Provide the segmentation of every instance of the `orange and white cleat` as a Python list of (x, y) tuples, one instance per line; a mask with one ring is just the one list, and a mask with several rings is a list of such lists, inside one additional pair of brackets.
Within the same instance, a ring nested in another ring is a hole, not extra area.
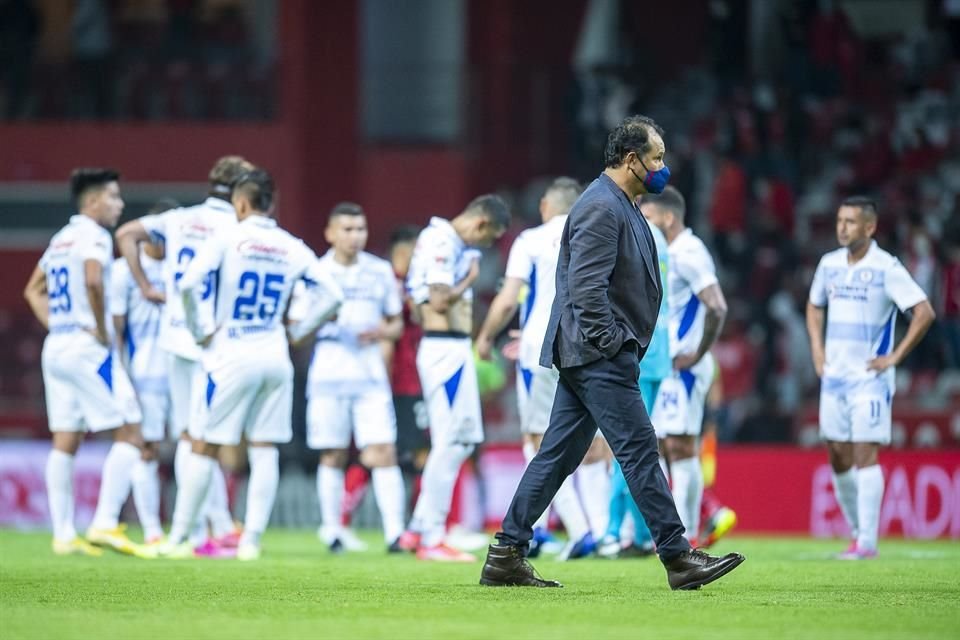
[(477, 561), (476, 557), (468, 553), (453, 548), (441, 543), (435, 546), (429, 547), (420, 547), (415, 554), (418, 560), (442, 562), (463, 563), (472, 563)]

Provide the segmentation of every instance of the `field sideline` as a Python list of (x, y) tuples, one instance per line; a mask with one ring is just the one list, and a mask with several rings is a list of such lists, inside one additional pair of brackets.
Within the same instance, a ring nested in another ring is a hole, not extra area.
[(546, 557), (535, 563), (543, 575), (566, 583), (563, 590), (490, 589), (477, 586), (480, 565), (445, 565), (418, 563), (411, 557), (385, 557), (375, 534), (366, 536), (377, 551), (338, 557), (327, 554), (311, 532), (270, 531), (265, 538), (265, 559), (246, 565), (233, 561), (141, 561), (109, 553), (100, 559), (52, 556), (48, 534), (0, 531), (0, 638), (151, 638), (350, 638), (603, 638), (777, 638), (907, 639), (960, 637), (960, 547), (956, 542), (883, 541), (879, 560), (853, 563), (830, 560), (829, 555), (844, 546), (842, 542), (786, 538), (734, 538), (719, 545), (718, 552), (736, 549), (747, 556), (747, 562), (725, 579), (698, 592), (670, 592), (664, 573), (656, 559), (610, 561), (597, 559), (560, 563)]

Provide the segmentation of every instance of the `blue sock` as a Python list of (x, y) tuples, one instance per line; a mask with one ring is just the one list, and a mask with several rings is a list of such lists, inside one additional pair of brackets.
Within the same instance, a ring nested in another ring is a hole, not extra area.
[(611, 496), (609, 510), (609, 521), (606, 533), (605, 535), (618, 539), (628, 504), (628, 500), (632, 502), (621, 467), (615, 459), (613, 462), (613, 472), (611, 482)]

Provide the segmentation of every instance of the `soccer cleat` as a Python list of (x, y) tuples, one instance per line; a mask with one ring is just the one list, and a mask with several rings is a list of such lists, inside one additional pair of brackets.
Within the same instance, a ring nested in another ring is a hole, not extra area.
[(237, 526), (234, 530), (220, 537), (216, 537), (212, 539), (218, 546), (226, 548), (236, 548), (239, 546), (240, 538), (242, 534), (242, 528)]
[(533, 531), (533, 537), (530, 541), (526, 558), (537, 558), (543, 550), (544, 545), (553, 538), (547, 529), (540, 527), (536, 527)]
[(557, 556), (557, 561), (564, 561), (583, 558), (588, 556), (596, 550), (597, 545), (591, 532), (587, 532), (579, 541), (570, 541)]
[(102, 549), (92, 545), (79, 536), (75, 536), (74, 538), (68, 541), (61, 541), (54, 539), (52, 545), (52, 549), (54, 554), (62, 556), (67, 555), (80, 555), (94, 557), (100, 557), (103, 553)]
[(420, 547), (417, 551), (416, 556), (418, 560), (457, 563), (469, 563), (476, 562), (476, 557), (468, 553), (453, 548), (441, 543), (435, 546), (429, 547)]
[(387, 546), (387, 554), (398, 554), (405, 553), (405, 550), (400, 546), (399, 542), (400, 538), (399, 537)]
[(710, 517), (699, 540), (699, 548), (708, 548), (733, 529), (737, 522), (737, 517), (735, 512), (728, 507), (721, 507)]
[(877, 557), (877, 553), (876, 549), (861, 549), (855, 540), (853, 541), (846, 551), (837, 555), (835, 559), (844, 560), (863, 560), (874, 559)]
[(839, 560), (854, 559), (857, 553), (858, 546), (855, 538), (850, 543), (846, 549), (842, 552), (835, 554), (834, 558)]
[(655, 546), (651, 540), (650, 542), (639, 544), (634, 543), (622, 548), (616, 558), (644, 558), (656, 555)]
[(145, 539), (144, 546), (158, 546), (162, 544), (166, 541), (166, 537), (163, 533)]
[(112, 529), (99, 529), (91, 527), (87, 530), (86, 537), (87, 541), (95, 545), (103, 547), (109, 547), (121, 553), (138, 557), (154, 557), (150, 552), (145, 552), (141, 546), (136, 544), (128, 538), (125, 532), (126, 528), (126, 524), (120, 524)]
[(349, 552), (364, 552), (368, 550), (368, 545), (364, 542), (349, 528), (342, 528), (338, 536), (345, 550)]
[(606, 558), (617, 558), (621, 551), (621, 545), (619, 540), (613, 536), (609, 535), (605, 535), (600, 541), (597, 546), (596, 552), (598, 556)]
[(209, 538), (201, 545), (194, 547), (194, 554), (196, 557), (217, 559), (224, 558), (232, 558), (237, 557), (238, 553), (237, 547), (230, 547), (222, 545), (217, 539)]
[(236, 550), (236, 558), (240, 561), (255, 561), (261, 559), (261, 548), (257, 545), (247, 543), (239, 545)]
[(178, 543), (173, 543), (169, 540), (158, 547), (156, 551), (158, 558), (162, 558), (174, 560), (192, 559), (196, 557), (194, 547), (189, 541), (185, 541)]
[(338, 537), (332, 541), (328, 544), (329, 551), (333, 554), (343, 554), (346, 550), (342, 542)]
[(420, 546), (422, 537), (420, 533), (409, 530), (407, 530), (398, 538), (397, 543), (398, 546), (401, 550), (409, 552), (416, 552)]

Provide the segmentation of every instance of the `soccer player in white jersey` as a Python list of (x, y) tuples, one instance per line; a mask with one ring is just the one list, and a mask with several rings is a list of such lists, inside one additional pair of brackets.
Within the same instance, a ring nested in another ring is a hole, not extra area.
[[(259, 168), (241, 176), (235, 184), (232, 199), (239, 224), (223, 228), (202, 246), (179, 283), (188, 326), (197, 343), (203, 345), (204, 391), (200, 421), (202, 432), (194, 441), (194, 456), (190, 457), (176, 501), (169, 541), (160, 554), (172, 557), (190, 557), (193, 548), (186, 540), (210, 485), (220, 445), (237, 446), (246, 435), (250, 468), (244, 529), (237, 550), (237, 559), (254, 560), (260, 557), (262, 535), (268, 523), (279, 482), (279, 444), (292, 440), (293, 367), (283, 319), (294, 284), (302, 278), (307, 284), (307, 310), (296, 328), (299, 337), (315, 329), (336, 311), (342, 297), (339, 287), (321, 267), (315, 255), (302, 241), (280, 228), (272, 217), (274, 189), (271, 177)], [(208, 273), (218, 271), (220, 280), (215, 309), (203, 304)]]
[(510, 222), (509, 208), (499, 196), (488, 194), (476, 198), (453, 220), (434, 217), (418, 237), (408, 273), (407, 286), (424, 331), (417, 353), (417, 367), (429, 416), (431, 447), (423, 472), (420, 494), (410, 523), (398, 546), (406, 550), (415, 550), (420, 560), (471, 562), (477, 559), (445, 544), (446, 524), (454, 487), (461, 465), (483, 439), (479, 392), (471, 339), (472, 327), (472, 285), (479, 270), (476, 254), (470, 247), (490, 247), (506, 230)]
[[(895, 369), (923, 337), (936, 316), (925, 294), (897, 258), (880, 248), (872, 238), (877, 228), (877, 207), (871, 199), (859, 196), (843, 200), (837, 214), (837, 238), (841, 248), (824, 255), (816, 269), (805, 314), (814, 365), (821, 382), (819, 418), (821, 437), (826, 441), (837, 500), (849, 525), (853, 539), (847, 551), (838, 556), (844, 559), (863, 559), (876, 557), (880, 511), (885, 482), (877, 459), (880, 446), (890, 443), (892, 398), (895, 390)], [(913, 314), (904, 338), (894, 347), (894, 333), (897, 310)]]
[(53, 446), (47, 461), (45, 474), (53, 535), (53, 550), (57, 555), (76, 554), (96, 556), (102, 552), (78, 536), (74, 524), (73, 464), (75, 455), (86, 432), (114, 431), (114, 442), (104, 462), (97, 509), (86, 538), (91, 542), (134, 555), (142, 555), (143, 549), (129, 541), (119, 523), (119, 513), (131, 490), (131, 474), (141, 457), (140, 410), (128, 377), (112, 355), (112, 333), (107, 322), (107, 287), (114, 248), (109, 230), (115, 226), (124, 206), (118, 183), (119, 173), (108, 169), (77, 168), (71, 176), (71, 192), (79, 213), (54, 236), (29, 279), (23, 294), (35, 315), (48, 330), (41, 356), (49, 425)]
[[(503, 286), (494, 299), (476, 339), (477, 351), (482, 358), (489, 359), (495, 338), (510, 322), (519, 306), (521, 311), (521, 326), (517, 378), (517, 391), (524, 456), (528, 463), (537, 453), (548, 423), (560, 375), (556, 368), (547, 369), (539, 365), (539, 358), (555, 295), (556, 268), (563, 229), (570, 209), (583, 189), (574, 179), (562, 177), (553, 181), (540, 200), (541, 225), (518, 234), (510, 250)], [(552, 503), (570, 539), (569, 543), (559, 555), (560, 559), (574, 559), (584, 557), (593, 551), (602, 529), (594, 536), (590, 524), (606, 527), (609, 480), (605, 442), (599, 433), (586, 456), (579, 472), (580, 496), (571, 475), (562, 484)], [(546, 525), (549, 508), (534, 527), (534, 535), (528, 555), (534, 557), (539, 554), (541, 544), (547, 540)], [(522, 307), (519, 302), (524, 286), (528, 289)]]
[[(144, 298), (132, 275), (125, 259), (119, 258), (113, 262), (109, 302), (116, 338), (116, 354), (124, 365), (133, 384), (142, 413), (143, 456), (133, 471), (133, 496), (146, 544), (157, 544), (164, 538), (160, 520), (160, 483), (158, 474), (157, 443), (164, 441), (170, 410), (167, 357), (157, 344), (161, 315), (161, 306)], [(141, 247), (140, 262), (152, 287), (162, 293), (165, 288), (163, 273), (163, 245), (144, 243)], [(163, 200), (152, 207), (149, 213), (159, 213), (178, 206), (173, 200)]]
[[(320, 259), (322, 266), (342, 287), (344, 299), (335, 319), (324, 324), (318, 332), (307, 381), (307, 445), (321, 451), (316, 479), (321, 512), (320, 536), (332, 551), (361, 550), (366, 546), (341, 524), (342, 504), (345, 490), (344, 477), (352, 437), (360, 454), (360, 463), (371, 470), (372, 481), (388, 551), (399, 552), (398, 540), (404, 529), (405, 505), (405, 487), (396, 452), (397, 425), (381, 341), (395, 342), (403, 332), (402, 303), (390, 263), (364, 251), (368, 236), (367, 219), (360, 205), (345, 202), (335, 206), (329, 216), (324, 236), (332, 248)], [(289, 316), (292, 321), (299, 320), (299, 310), (292, 304)]]
[[(209, 197), (200, 204), (145, 216), (122, 225), (116, 233), (119, 251), (127, 261), (132, 275), (146, 300), (163, 304), (158, 344), (168, 355), (168, 370), (171, 407), (171, 434), (179, 439), (174, 460), (174, 469), (178, 484), (191, 455), (191, 438), (200, 433), (197, 417), (205, 387), (205, 380), (200, 363), (201, 350), (194, 342), (187, 327), (178, 283), (194, 257), (205, 244), (222, 230), (236, 225), (236, 215), (230, 201), (233, 183), (240, 175), (253, 169), (253, 165), (239, 156), (226, 156), (217, 160), (209, 174)], [(229, 509), (226, 485), (222, 470), (217, 466), (204, 510), (213, 537), (207, 540), (207, 529), (201, 521), (190, 535), (200, 555), (217, 556), (221, 547), (234, 548), (239, 538)], [(151, 241), (163, 244), (165, 249), (164, 267), (166, 296), (152, 285), (144, 272), (138, 244)], [(218, 283), (212, 274), (204, 283), (203, 304), (212, 310)]]
[(667, 462), (674, 500), (688, 539), (695, 541), (698, 533), (703, 484), (702, 469), (699, 456), (699, 442), (706, 398), (714, 377), (715, 361), (709, 352), (720, 333), (727, 313), (727, 305), (718, 281), (713, 260), (705, 245), (685, 224), (685, 202), (681, 192), (668, 185), (661, 194), (644, 195), (641, 202), (641, 211), (648, 221), (662, 230), (669, 244), (668, 300), (669, 308), (670, 352), (673, 362), (673, 374), (661, 382), (652, 414), (652, 419)]

